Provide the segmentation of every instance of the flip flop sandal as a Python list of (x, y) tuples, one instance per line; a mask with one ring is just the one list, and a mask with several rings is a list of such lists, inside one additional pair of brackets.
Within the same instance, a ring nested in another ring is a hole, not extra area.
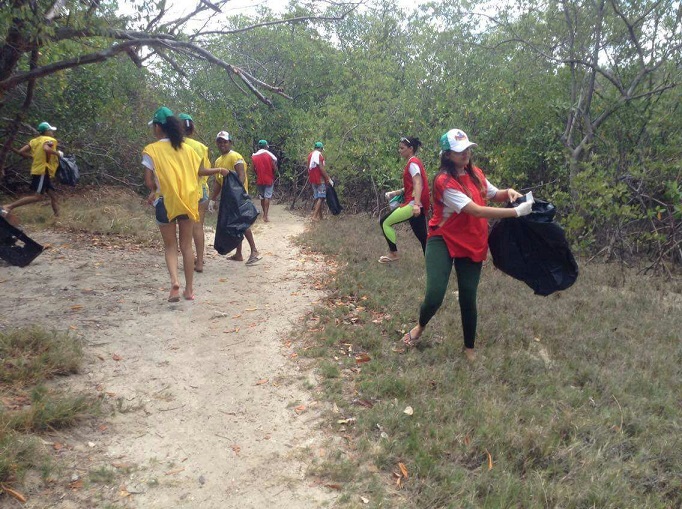
[(252, 256), (254, 255), (250, 256), (246, 263), (246, 265), (251, 265), (262, 259), (262, 255)]
[(413, 348), (417, 346), (421, 341), (421, 336), (414, 338), (411, 333), (410, 329), (403, 337), (403, 342), (407, 348)]
[(388, 264), (394, 262), (398, 260), (397, 258), (395, 259), (384, 255), (379, 258), (378, 262), (384, 264)]

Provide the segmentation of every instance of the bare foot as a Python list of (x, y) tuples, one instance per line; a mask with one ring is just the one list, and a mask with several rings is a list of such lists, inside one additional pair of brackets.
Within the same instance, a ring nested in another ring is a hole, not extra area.
[(195, 297), (192, 290), (186, 288), (183, 293), (183, 296), (185, 300), (194, 300)]
[(168, 300), (168, 302), (178, 302), (180, 299), (180, 285), (176, 283), (172, 285), (172, 286)]
[(269, 222), (269, 218), (268, 217), (264, 217), (263, 220), (265, 222)]
[(235, 261), (244, 261), (243, 256), (235, 254), (227, 258), (230, 260)]
[(199, 273), (203, 272), (203, 269), (204, 265), (203, 261), (195, 260), (195, 263), (194, 270)]

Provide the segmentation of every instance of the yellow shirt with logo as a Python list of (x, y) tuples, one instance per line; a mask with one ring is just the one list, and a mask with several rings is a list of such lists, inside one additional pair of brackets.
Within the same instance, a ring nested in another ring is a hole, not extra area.
[[(217, 158), (215, 162), (214, 168), (225, 168), (231, 171), (236, 172), (235, 166), (241, 162), (244, 166), (245, 180), (243, 184), (248, 193), (248, 181), (247, 164), (242, 156), (235, 151), (231, 150), (231, 151)], [(221, 174), (216, 174), (216, 181), (222, 185), (223, 177)]]
[[(209, 150), (207, 146), (197, 140), (185, 136), (184, 142), (193, 148), (200, 158), (204, 168), (208, 169), (211, 168), (211, 165), (209, 157)], [(201, 187), (205, 192), (208, 196), (208, 180), (209, 176), (199, 176), (198, 180)]]
[(201, 162), (196, 152), (184, 142), (179, 150), (175, 150), (168, 140), (160, 140), (144, 147), (143, 154), (147, 155), (152, 159), (154, 166), (154, 171), (158, 185), (157, 196), (162, 196), (169, 221), (181, 215), (187, 215), (194, 221), (199, 221), (198, 205), (199, 197), (198, 172)]
[(56, 151), (58, 143), (55, 138), (48, 136), (41, 135), (29, 141), (29, 145), (32, 153), (33, 160), (31, 168), (31, 175), (43, 175), (47, 168), (50, 178), (55, 176), (59, 163), (58, 157), (54, 155), (49, 155), (45, 152), (44, 147), (45, 143), (49, 143), (52, 149)]

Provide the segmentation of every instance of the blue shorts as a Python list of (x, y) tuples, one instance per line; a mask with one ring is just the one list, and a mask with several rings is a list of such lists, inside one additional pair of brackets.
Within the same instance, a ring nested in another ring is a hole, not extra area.
[(274, 187), (274, 183), (270, 185), (257, 185), (257, 191), (259, 199), (271, 199), (273, 194)]
[(317, 184), (311, 184), (313, 189), (313, 198), (316, 199), (325, 199), (326, 197), (326, 185), (323, 181), (323, 183)]
[(189, 219), (189, 216), (184, 214), (173, 218), (174, 219), (169, 220), (165, 206), (163, 201), (163, 197), (159, 197), (154, 203), (156, 220), (157, 224), (162, 225), (173, 223), (177, 222), (177, 220), (185, 220)]

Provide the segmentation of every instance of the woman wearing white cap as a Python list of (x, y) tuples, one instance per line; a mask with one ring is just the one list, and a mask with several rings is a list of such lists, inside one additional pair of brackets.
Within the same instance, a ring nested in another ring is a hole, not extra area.
[(487, 258), (488, 218), (518, 217), (530, 214), (533, 201), (527, 201), (513, 208), (486, 207), (486, 200), (497, 202), (513, 202), (522, 195), (513, 189), (500, 190), (490, 184), (481, 170), (471, 163), (471, 148), (476, 146), (461, 129), (452, 129), (441, 137), (441, 165), (433, 184), (433, 215), (430, 221), (425, 260), (427, 278), (426, 293), (420, 309), (419, 323), (402, 338), (406, 346), (411, 347), (418, 343), (427, 324), (442, 304), (453, 265), (457, 276), (465, 355), (470, 362), (475, 359), (474, 347), (477, 324), (477, 288), (479, 283), (482, 263)]

